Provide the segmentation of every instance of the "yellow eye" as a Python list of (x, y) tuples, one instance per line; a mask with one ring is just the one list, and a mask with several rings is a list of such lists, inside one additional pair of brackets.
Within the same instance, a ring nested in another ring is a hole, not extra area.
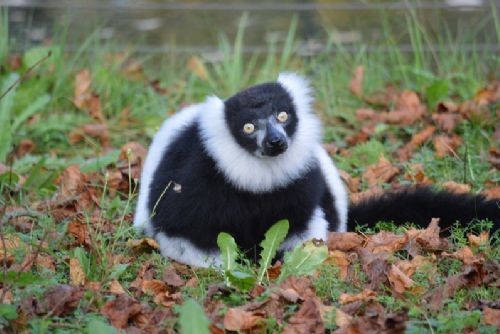
[(277, 117), (278, 121), (282, 123), (286, 122), (288, 120), (288, 116), (289, 117), (287, 112), (283, 111), (281, 112), (277, 115)]
[(246, 123), (245, 125), (244, 123), (243, 130), (246, 134), (250, 134), (254, 132), (255, 131), (255, 127), (254, 124), (250, 123)]

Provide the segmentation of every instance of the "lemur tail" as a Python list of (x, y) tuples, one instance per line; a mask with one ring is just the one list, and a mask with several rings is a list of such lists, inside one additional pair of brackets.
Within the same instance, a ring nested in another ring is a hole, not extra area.
[(434, 191), (427, 187), (417, 187), (384, 193), (380, 196), (375, 196), (351, 205), (348, 216), (348, 230), (353, 231), (356, 225), (364, 225), (371, 226), (380, 221), (391, 221), (396, 224), (413, 223), (421, 227), (426, 227), (430, 222), (432, 218), (440, 218), (441, 231), (446, 232), (455, 222), (460, 221), (461, 224), (466, 225), (474, 219), (487, 219), (493, 222), (492, 232), (500, 229), (500, 199), (489, 200), (480, 195), (464, 194), (458, 194), (447, 191)]

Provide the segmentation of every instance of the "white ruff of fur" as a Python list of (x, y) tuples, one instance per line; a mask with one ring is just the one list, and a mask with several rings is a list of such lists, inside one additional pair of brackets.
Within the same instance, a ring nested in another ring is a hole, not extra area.
[(303, 78), (291, 73), (280, 74), (278, 81), (292, 97), (298, 119), (298, 125), (295, 133), (290, 140), (289, 149), (277, 157), (258, 157), (245, 150), (235, 141), (228, 128), (225, 118), (223, 101), (214, 96), (208, 98), (204, 105), (204, 109), (201, 115), (201, 133), (207, 152), (214, 160), (218, 168), (229, 182), (239, 189), (255, 193), (261, 193), (273, 191), (285, 187), (308, 171), (317, 163), (314, 154), (314, 147), (320, 143), (321, 135), (321, 127), (318, 119), (311, 110), (312, 97), (309, 85)]
[(150, 189), (153, 176), (162, 158), (168, 147), (182, 131), (196, 120), (202, 105), (198, 104), (186, 108), (174, 115), (168, 118), (162, 125), (160, 129), (155, 135), (149, 149), (142, 172), (139, 196), (134, 219), (134, 226), (138, 229), (144, 230), (148, 235), (153, 236), (154, 232), (150, 222), (150, 214), (148, 206)]

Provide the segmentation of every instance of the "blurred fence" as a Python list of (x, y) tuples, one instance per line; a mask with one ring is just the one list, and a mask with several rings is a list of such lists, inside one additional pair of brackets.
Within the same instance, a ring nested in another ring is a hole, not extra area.
[(389, 38), (404, 52), (412, 52), (411, 35), (408, 33), (409, 17), (418, 18), (418, 28), (425, 32), (427, 40), (424, 49), (457, 47), (452, 41), (461, 40), (460, 47), (466, 51), (471, 50), (496, 53), (500, 51), (499, 39), (500, 30), (497, 13), (500, 6), (500, 1), (476, 0), (410, 1), (353, 1), (315, 0), (279, 1), (228, 1), (224, 2), (202, 1), (189, 1), (177, 2), (165, 1), (103, 0), (99, 1), (77, 0), (68, 1), (34, 0), (4, 0), (0, 2), (8, 13), (9, 38), (13, 49), (20, 51), (45, 42), (58, 34), (67, 34), (67, 50), (75, 50), (90, 34), (95, 33), (98, 39), (111, 42), (117, 48), (132, 46), (137, 52), (152, 53), (198, 53), (209, 54), (217, 52), (221, 34), (231, 40), (235, 36), (242, 13), (246, 12), (249, 16), (245, 29), (244, 52), (269, 52), (269, 44), (277, 45), (277, 51), (285, 40), (293, 18), (297, 17), (297, 54), (310, 55), (324, 51), (330, 45), (341, 45), (348, 50), (362, 44), (370, 51)]

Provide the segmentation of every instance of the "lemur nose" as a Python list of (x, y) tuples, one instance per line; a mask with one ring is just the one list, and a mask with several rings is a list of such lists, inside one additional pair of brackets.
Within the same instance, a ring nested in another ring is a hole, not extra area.
[(272, 137), (268, 139), (266, 143), (268, 147), (273, 148), (283, 148), (286, 144), (285, 140), (281, 137), (279, 136), (275, 136), (277, 137)]

